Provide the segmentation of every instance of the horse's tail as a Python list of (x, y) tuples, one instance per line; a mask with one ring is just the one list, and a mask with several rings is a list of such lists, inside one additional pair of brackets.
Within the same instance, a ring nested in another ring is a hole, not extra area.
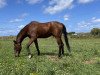
[(69, 43), (67, 34), (68, 34), (66, 30), (66, 28), (63, 24), (63, 34), (65, 42), (66, 45), (69, 52), (71, 52)]

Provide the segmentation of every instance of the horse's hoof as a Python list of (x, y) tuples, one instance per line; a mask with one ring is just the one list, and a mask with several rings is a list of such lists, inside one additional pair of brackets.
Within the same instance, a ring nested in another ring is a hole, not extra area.
[(32, 55), (27, 56), (30, 58), (28, 59), (32, 58)]
[(40, 56), (40, 53), (37, 55)]
[(61, 56), (62, 55), (58, 55), (59, 59)]
[(61, 57), (63, 56), (58, 56), (59, 59), (63, 58)]
[(15, 57), (19, 57), (19, 55), (15, 55)]

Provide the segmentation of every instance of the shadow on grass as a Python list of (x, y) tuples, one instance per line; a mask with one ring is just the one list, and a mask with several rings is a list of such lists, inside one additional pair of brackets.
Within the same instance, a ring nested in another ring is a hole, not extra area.
[[(53, 53), (47, 52), (49, 53), (40, 53), (40, 56), (46, 55), (53, 56), (58, 56), (58, 54), (57, 53)], [(60, 56), (72, 56), (72, 54), (66, 53), (63, 55), (63, 54)]]
[[(40, 55), (36, 54), (38, 53), (34, 53), (30, 54), (33, 56), (31, 57), (38, 56), (36, 57), (41, 56), (46, 56), (44, 55), (53, 56), (57, 56), (58, 58), (58, 53), (44, 52), (46, 53), (40, 53)], [(61, 57), (66, 56), (73, 56), (73, 55), (68, 53), (64, 53), (64, 55), (61, 55)], [(18, 57), (25, 57), (29, 55), (26, 54), (22, 54)]]
[(47, 55), (53, 56), (58, 55), (57, 53), (53, 53), (47, 52), (49, 53), (45, 52), (47, 53), (40, 53), (40, 56)]

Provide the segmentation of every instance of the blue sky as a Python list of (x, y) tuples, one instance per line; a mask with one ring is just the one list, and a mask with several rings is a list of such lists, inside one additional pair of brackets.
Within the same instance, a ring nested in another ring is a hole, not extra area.
[(88, 32), (93, 28), (97, 27), (100, 28), (100, 0), (0, 0), (0, 36), (6, 36), (13, 35), (17, 35), (20, 30), (21, 29), (27, 24), (32, 21), (46, 22), (51, 21), (58, 21), (64, 23), (66, 27), (68, 32), (74, 31), (77, 32)]

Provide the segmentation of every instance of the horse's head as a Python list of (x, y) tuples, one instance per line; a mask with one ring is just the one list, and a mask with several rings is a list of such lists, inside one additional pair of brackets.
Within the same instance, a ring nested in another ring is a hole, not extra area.
[(14, 47), (15, 57), (18, 57), (22, 48), (21, 45), (21, 44), (14, 40), (13, 43), (14, 41)]

